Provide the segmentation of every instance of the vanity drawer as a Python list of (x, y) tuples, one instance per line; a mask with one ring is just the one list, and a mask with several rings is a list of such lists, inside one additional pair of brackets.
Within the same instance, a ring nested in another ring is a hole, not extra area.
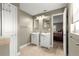
[(75, 39), (71, 38), (70, 37), (70, 41), (69, 45), (70, 43), (69, 49), (70, 47), (69, 54), (69, 55), (74, 56), (79, 56), (79, 42), (76, 42)]
[(50, 35), (41, 35), (40, 38), (40, 46), (48, 48), (50, 48)]
[(39, 34), (31, 34), (31, 42), (32, 44), (39, 45)]

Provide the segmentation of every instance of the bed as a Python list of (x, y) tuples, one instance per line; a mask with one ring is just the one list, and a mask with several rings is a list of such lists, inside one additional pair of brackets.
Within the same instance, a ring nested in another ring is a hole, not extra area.
[(57, 31), (59, 32), (54, 32), (54, 40), (59, 41), (63, 41), (63, 31)]

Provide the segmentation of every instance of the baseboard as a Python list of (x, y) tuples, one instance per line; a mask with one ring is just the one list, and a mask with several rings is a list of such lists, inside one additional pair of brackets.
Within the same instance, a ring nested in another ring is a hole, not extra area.
[(17, 56), (20, 56), (21, 52), (20, 54), (20, 50), (17, 54)]
[[(21, 46), (20, 45), (20, 49), (21, 49), (29, 45), (30, 45), (30, 43), (26, 43), (28, 44), (25, 44)], [(21, 53), (19, 52), (21, 51), (17, 52), (17, 56), (20, 56)]]
[(30, 45), (30, 43), (26, 43), (28, 44), (25, 44), (21, 46), (20, 45), (20, 49), (24, 48), (26, 46)]

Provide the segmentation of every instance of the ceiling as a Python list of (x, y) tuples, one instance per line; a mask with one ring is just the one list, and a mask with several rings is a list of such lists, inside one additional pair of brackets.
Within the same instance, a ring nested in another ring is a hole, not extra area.
[[(34, 16), (35, 15), (46, 12), (60, 8), (67, 6), (66, 5), (66, 3), (21, 3), (20, 5), (20, 9), (24, 11), (29, 14)], [(44, 11), (45, 10), (47, 11)]]

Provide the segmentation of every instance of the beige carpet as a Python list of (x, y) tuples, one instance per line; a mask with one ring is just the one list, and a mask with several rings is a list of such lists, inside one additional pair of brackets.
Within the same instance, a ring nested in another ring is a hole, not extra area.
[(49, 49), (43, 47), (39, 47), (34, 45), (30, 45), (25, 47), (20, 50), (21, 54), (20, 56), (63, 56), (64, 54), (63, 47), (63, 43), (61, 42), (54, 42), (54, 47)]

